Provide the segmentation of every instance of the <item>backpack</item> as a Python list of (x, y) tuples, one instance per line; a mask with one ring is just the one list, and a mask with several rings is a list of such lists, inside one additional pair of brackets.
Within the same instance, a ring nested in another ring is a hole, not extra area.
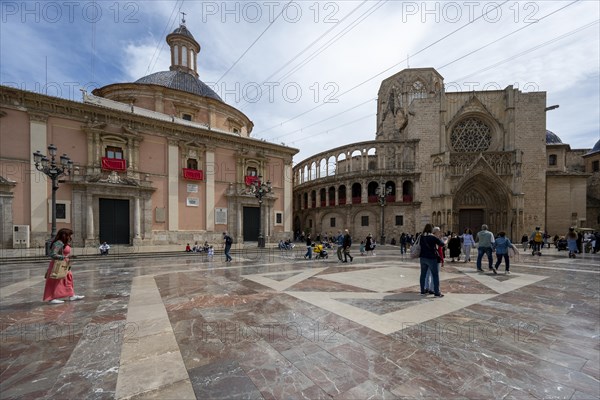
[(543, 241), (543, 235), (541, 231), (536, 231), (534, 235), (534, 242), (538, 243), (542, 243)]
[(232, 238), (230, 236), (226, 236), (225, 241), (227, 245), (231, 245), (233, 242)]

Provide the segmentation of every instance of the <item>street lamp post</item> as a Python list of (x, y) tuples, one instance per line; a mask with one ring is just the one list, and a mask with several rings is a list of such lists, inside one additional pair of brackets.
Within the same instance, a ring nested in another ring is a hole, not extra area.
[(47, 147), (50, 158), (43, 154), (38, 150), (33, 154), (35, 166), (37, 170), (42, 172), (50, 178), (52, 182), (52, 196), (51, 200), (52, 222), (52, 226), (50, 239), (46, 241), (46, 255), (48, 255), (50, 250), (50, 243), (56, 235), (56, 192), (58, 189), (58, 178), (62, 176), (71, 174), (73, 167), (73, 161), (65, 154), (61, 155), (59, 164), (56, 163), (57, 146), (51, 144)]
[(381, 208), (381, 245), (385, 244), (384, 221), (384, 210), (386, 203), (386, 196), (392, 194), (392, 187), (390, 186), (385, 187), (385, 183), (383, 181), (377, 188), (376, 190)]
[(252, 192), (258, 200), (259, 204), (259, 209), (258, 232), (258, 248), (265, 248), (265, 241), (262, 230), (262, 222), (261, 224), (262, 216), (262, 205), (263, 197), (267, 194), (271, 192), (272, 188), (271, 183), (269, 180), (265, 183), (262, 182), (262, 176), (258, 176), (258, 179), (252, 183)]

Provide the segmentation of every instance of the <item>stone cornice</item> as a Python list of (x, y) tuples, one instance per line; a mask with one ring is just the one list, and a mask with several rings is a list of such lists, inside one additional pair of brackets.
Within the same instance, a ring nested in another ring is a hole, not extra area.
[(231, 135), (202, 128), (192, 127), (167, 121), (156, 120), (142, 115), (124, 112), (103, 107), (45, 95), (0, 85), (0, 107), (22, 110), (24, 106), (28, 113), (32, 113), (65, 118), (78, 121), (85, 125), (90, 119), (102, 123), (119, 126), (135, 126), (137, 133), (172, 138), (176, 140), (197, 141), (205, 141), (219, 147), (238, 148), (245, 146), (252, 148), (259, 148), (265, 151), (292, 156), (298, 153), (298, 149), (267, 142), (258, 139), (246, 138), (235, 135)]

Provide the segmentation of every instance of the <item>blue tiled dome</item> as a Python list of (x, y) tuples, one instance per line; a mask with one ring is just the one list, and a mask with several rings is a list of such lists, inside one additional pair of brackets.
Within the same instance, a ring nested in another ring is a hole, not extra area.
[(546, 130), (546, 144), (561, 144), (563, 143), (559, 137), (556, 134), (549, 130)]
[(600, 140), (598, 140), (590, 152), (586, 153), (588, 154), (591, 154), (596, 152), (600, 152)]
[(188, 37), (194, 39), (193, 35), (191, 33), (185, 26), (186, 25), (181, 25), (173, 31), (172, 34), (180, 34)]
[(138, 79), (135, 83), (146, 84), (154, 84), (177, 90), (183, 91), (205, 97), (207, 97), (222, 101), (222, 99), (206, 84), (189, 73), (178, 71), (162, 71), (160, 72), (154, 73)]

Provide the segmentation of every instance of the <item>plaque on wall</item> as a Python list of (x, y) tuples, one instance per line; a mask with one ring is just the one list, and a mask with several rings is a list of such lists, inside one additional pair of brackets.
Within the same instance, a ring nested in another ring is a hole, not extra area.
[(215, 208), (215, 224), (222, 225), (227, 225), (227, 208)]
[(196, 184), (187, 184), (187, 192), (190, 193), (198, 193), (198, 185)]
[(187, 200), (186, 205), (192, 207), (198, 207), (199, 205), (199, 198), (188, 197)]

